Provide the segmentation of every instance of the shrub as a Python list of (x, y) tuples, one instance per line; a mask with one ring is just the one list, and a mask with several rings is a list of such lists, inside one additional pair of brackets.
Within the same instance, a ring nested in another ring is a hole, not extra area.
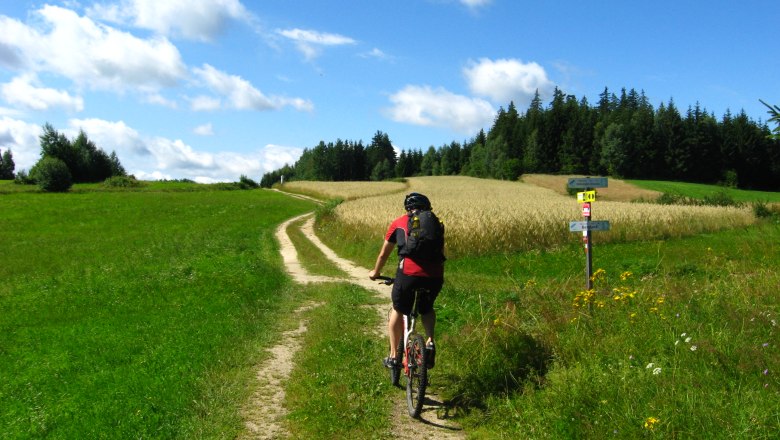
[(656, 199), (656, 203), (664, 205), (678, 205), (701, 206), (718, 206), (725, 207), (730, 206), (737, 207), (741, 207), (743, 204), (733, 199), (733, 198), (724, 188), (714, 193), (706, 196), (700, 199), (689, 197), (674, 193), (664, 193)]
[(656, 203), (664, 205), (682, 204), (686, 204), (685, 201), (685, 197), (679, 194), (673, 193), (663, 193), (657, 198)]
[(238, 184), (239, 188), (244, 189), (254, 189), (259, 187), (260, 185), (258, 183), (244, 175), (241, 175)]
[(35, 182), (24, 169), (15, 174), (14, 182), (15, 184), (26, 185), (35, 184)]
[(116, 188), (136, 188), (144, 186), (144, 184), (136, 179), (134, 176), (114, 176), (110, 177), (103, 182), (103, 186), (107, 187)]
[(728, 170), (724, 172), (722, 183), (720, 182), (721, 185), (730, 188), (738, 188), (738, 176), (736, 170)]
[(43, 191), (50, 192), (66, 192), (72, 187), (72, 176), (67, 166), (62, 160), (51, 157), (44, 157), (33, 167), (30, 173), (30, 177), (36, 182)]
[(738, 207), (742, 204), (734, 200), (732, 196), (730, 196), (726, 190), (720, 190), (712, 194), (704, 197), (702, 202), (706, 205), (717, 206), (733, 206)]
[(780, 210), (777, 205), (773, 206), (764, 201), (756, 201), (751, 204), (752, 210), (754, 214), (757, 218), (767, 218), (780, 216)]

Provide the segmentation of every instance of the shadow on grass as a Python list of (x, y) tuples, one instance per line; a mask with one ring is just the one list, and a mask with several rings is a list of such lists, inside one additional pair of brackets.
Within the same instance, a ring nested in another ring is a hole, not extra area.
[(443, 376), (445, 395), (444, 405), (455, 414), (472, 409), (485, 409), (487, 400), (494, 397), (511, 395), (520, 392), (527, 386), (539, 387), (543, 382), (553, 358), (551, 349), (532, 336), (515, 328), (510, 324), (497, 319), (493, 322), (482, 324), (473, 328), (465, 328), (457, 337), (461, 340), (455, 344), (452, 351), (452, 360)]

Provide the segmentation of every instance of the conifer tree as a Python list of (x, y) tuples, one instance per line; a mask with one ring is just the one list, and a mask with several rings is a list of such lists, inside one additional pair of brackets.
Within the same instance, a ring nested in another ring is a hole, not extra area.
[(6, 149), (0, 157), (0, 179), (11, 180), (15, 178), (15, 165), (12, 153), (10, 149)]

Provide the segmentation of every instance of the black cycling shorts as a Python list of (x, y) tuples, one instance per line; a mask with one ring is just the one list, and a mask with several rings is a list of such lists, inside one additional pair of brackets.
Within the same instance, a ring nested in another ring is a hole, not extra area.
[(401, 268), (397, 272), (391, 296), (394, 309), (400, 313), (406, 315), (410, 314), (413, 306), (415, 289), (427, 289), (428, 293), (418, 296), (418, 312), (423, 315), (427, 314), (433, 309), (433, 305), (435, 300), (442, 288), (443, 282), (443, 278), (433, 278), (404, 275)]

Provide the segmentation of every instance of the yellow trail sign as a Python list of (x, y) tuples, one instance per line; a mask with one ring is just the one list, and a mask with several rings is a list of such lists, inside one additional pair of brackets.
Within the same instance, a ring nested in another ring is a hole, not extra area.
[(591, 190), (593, 191), (578, 192), (577, 195), (578, 202), (583, 203), (596, 201), (596, 190)]

